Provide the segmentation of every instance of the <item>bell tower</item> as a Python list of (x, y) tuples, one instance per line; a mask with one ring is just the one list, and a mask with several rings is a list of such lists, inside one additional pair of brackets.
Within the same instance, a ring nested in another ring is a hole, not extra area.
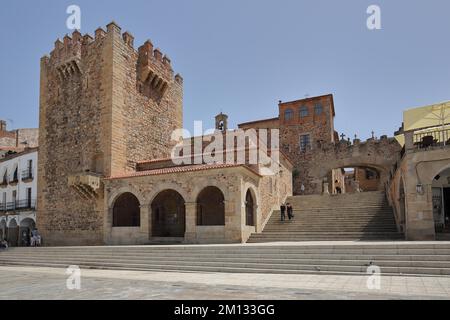
[(222, 112), (216, 116), (215, 119), (215, 129), (219, 131), (226, 132), (228, 129), (228, 117), (225, 113), (224, 115)]

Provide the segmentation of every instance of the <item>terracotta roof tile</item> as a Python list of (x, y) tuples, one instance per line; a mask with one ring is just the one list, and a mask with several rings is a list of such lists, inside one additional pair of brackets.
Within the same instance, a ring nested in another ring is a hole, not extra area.
[(122, 175), (112, 176), (105, 179), (108, 180), (120, 179), (124, 178), (137, 177), (168, 174), (191, 172), (208, 170), (238, 167), (243, 167), (247, 169), (255, 174), (260, 175), (256, 171), (244, 165), (238, 164), (215, 164), (213, 165), (194, 165), (173, 167), (158, 169), (128, 173)]

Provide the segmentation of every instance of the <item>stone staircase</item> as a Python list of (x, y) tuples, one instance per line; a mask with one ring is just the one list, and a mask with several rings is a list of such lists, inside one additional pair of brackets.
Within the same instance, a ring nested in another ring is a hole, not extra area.
[(11, 266), (24, 266), (66, 268), (71, 265), (77, 265), (81, 268), (152, 271), (235, 273), (288, 274), (352, 274), (367, 275), (367, 266), (374, 265), (379, 266), (383, 275), (411, 275), (450, 276), (450, 242), (423, 242), (417, 243), (401, 242), (302, 242), (295, 243), (246, 244), (242, 245), (201, 245), (145, 246), (87, 247), (52, 247), (30, 248), (12, 248), (6, 251), (0, 251), (0, 265)]
[(248, 243), (299, 241), (380, 240), (403, 240), (405, 235), (398, 233), (392, 209), (388, 204), (384, 192), (366, 192), (361, 193), (324, 196), (318, 195), (290, 197), (287, 201), (293, 205), (295, 218), (290, 221), (280, 221), (280, 211), (275, 211), (271, 216), (262, 233), (251, 235)]

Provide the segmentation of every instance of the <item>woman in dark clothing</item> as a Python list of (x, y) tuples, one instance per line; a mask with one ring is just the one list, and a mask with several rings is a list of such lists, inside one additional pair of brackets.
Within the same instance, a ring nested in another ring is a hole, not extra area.
[(286, 205), (284, 203), (280, 206), (281, 220), (282, 221), (286, 220), (285, 219), (286, 209)]
[(291, 204), (289, 202), (287, 205), (287, 212), (289, 220), (290, 220), (294, 217), (293, 214), (293, 208)]

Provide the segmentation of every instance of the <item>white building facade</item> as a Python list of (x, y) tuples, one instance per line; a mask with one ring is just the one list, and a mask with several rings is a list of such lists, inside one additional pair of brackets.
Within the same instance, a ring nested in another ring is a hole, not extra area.
[(36, 222), (37, 175), (37, 170), (38, 152), (37, 148), (28, 148), (25, 151), (8, 156), (0, 160), (0, 238), (7, 240), (10, 246), (27, 246), (30, 242), (30, 233), (35, 228)]

